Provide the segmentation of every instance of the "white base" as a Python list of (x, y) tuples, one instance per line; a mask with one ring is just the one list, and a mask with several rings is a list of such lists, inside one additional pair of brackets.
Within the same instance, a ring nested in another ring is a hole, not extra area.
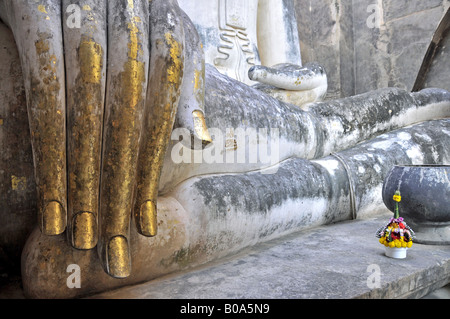
[(398, 259), (402, 259), (406, 258), (407, 250), (407, 248), (396, 248), (385, 247), (385, 255), (389, 257)]

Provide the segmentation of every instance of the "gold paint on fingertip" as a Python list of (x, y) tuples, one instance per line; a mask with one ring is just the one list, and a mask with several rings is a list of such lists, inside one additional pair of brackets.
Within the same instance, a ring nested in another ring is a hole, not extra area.
[(75, 215), (73, 219), (72, 238), (72, 244), (74, 248), (85, 250), (91, 249), (95, 247), (97, 243), (97, 222), (96, 218), (94, 214), (90, 212), (83, 212)]
[(128, 245), (127, 240), (124, 236), (119, 235), (119, 236), (114, 237), (109, 241), (108, 245), (107, 258), (108, 271), (109, 275), (115, 278), (125, 278), (129, 276), (131, 272), (131, 266), (129, 253), (129, 249)]
[(194, 110), (192, 113), (194, 122), (194, 126), (195, 132), (198, 138), (202, 141), (204, 145), (212, 142), (212, 138), (211, 137), (207, 126), (206, 123), (203, 112), (199, 110)]
[(156, 204), (152, 201), (146, 201), (141, 205), (140, 210), (140, 214), (139, 218), (140, 222), (139, 229), (141, 234), (148, 237), (152, 237), (157, 235), (157, 209)]
[(65, 212), (63, 208), (59, 202), (53, 201), (48, 203), (42, 215), (42, 230), (45, 235), (58, 235), (64, 232), (66, 225), (66, 219)]

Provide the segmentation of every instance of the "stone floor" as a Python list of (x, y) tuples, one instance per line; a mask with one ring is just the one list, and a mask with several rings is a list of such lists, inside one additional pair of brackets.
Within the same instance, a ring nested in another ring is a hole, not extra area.
[(424, 296), (422, 299), (450, 299), (450, 284), (449, 284), (445, 286)]
[[(407, 259), (394, 259), (384, 256), (384, 248), (374, 236), (375, 231), (385, 223), (392, 214), (379, 217), (327, 225), (300, 232), (246, 249), (238, 254), (182, 273), (173, 274), (150, 282), (98, 294), (88, 298), (133, 299), (163, 298), (168, 299), (299, 299), (324, 298), (339, 299), (362, 298), (405, 298), (450, 299), (450, 245), (435, 246), (415, 244), (408, 250)], [(20, 287), (20, 278), (12, 278), (0, 288), (0, 298), (23, 298)]]
[(172, 275), (147, 283), (131, 287), (127, 287), (93, 296), (93, 298), (215, 298), (223, 299), (233, 298), (275, 298), (279, 299), (300, 298), (418, 298), (426, 296), (440, 298), (447, 295), (443, 292), (439, 293), (434, 291), (450, 283), (450, 245), (436, 246), (414, 244), (405, 259), (394, 259), (384, 256), (384, 248), (374, 235), (377, 229), (386, 223), (391, 216), (391, 214), (370, 219), (349, 221), (331, 225), (327, 225), (294, 234), (247, 249), (239, 254), (206, 266), (180, 274)]

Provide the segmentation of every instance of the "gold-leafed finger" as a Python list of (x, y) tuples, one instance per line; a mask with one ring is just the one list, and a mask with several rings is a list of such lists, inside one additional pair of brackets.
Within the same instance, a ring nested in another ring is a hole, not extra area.
[(107, 261), (107, 267), (108, 273), (112, 276), (116, 278), (125, 278), (129, 276), (131, 272), (131, 264), (129, 248), (127, 240), (124, 236), (118, 236), (111, 238), (108, 244)]
[(88, 212), (77, 213), (73, 218), (72, 227), (72, 244), (75, 248), (82, 249), (91, 249), (95, 247), (97, 243), (97, 232), (98, 234), (97, 225), (97, 220), (96, 216), (92, 213)]
[(173, 126), (179, 100), (184, 66), (184, 33), (180, 16), (176, 10), (178, 5), (173, 1), (153, 1), (150, 6), (151, 16), (150, 20), (151, 28), (151, 57), (149, 87), (147, 96), (143, 135), (139, 155), (137, 189), (134, 210), (134, 216), (137, 229), (139, 233), (145, 236), (154, 236), (157, 232), (157, 200), (159, 183), (161, 171)]
[(2, 16), (11, 28), (18, 47), (24, 79), (28, 115), (31, 135), (31, 140), (37, 189), (38, 209), (38, 224), (43, 233), (49, 235), (58, 235), (65, 231), (67, 221), (66, 208), (67, 195), (66, 170), (66, 133), (65, 86), (64, 57), (61, 20), (61, 5), (60, 1), (43, 0), (38, 2), (32, 1), (4, 1)]
[(122, 252), (128, 239), (131, 218), (134, 190), (136, 186), (136, 172), (144, 111), (147, 86), (149, 53), (148, 20), (148, 1), (127, 1), (115, 0), (108, 3), (108, 21), (118, 21), (109, 25), (108, 30), (108, 44), (112, 49), (108, 55), (108, 86), (106, 97), (103, 142), (103, 149), (100, 194), (100, 229), (98, 249), (106, 272), (113, 277), (121, 278), (129, 274), (129, 270), (125, 269), (128, 265)]
[[(80, 249), (93, 249), (97, 243), (97, 222), (98, 216), (103, 117), (106, 85), (106, 67), (107, 45), (106, 22), (104, 18), (106, 14), (106, 0), (63, 0), (63, 8), (67, 8), (71, 5), (78, 5), (82, 13), (79, 27), (75, 28), (64, 24), (64, 40), (66, 52), (67, 119), (68, 147), (68, 237), (73, 247)], [(69, 14), (65, 9), (67, 19)]]
[(150, 200), (145, 202), (141, 205), (140, 210), (139, 218), (142, 218), (139, 222), (140, 226), (140, 233), (146, 236), (151, 237), (156, 236), (157, 232), (157, 210), (156, 203)]
[(42, 214), (42, 232), (47, 235), (58, 235), (64, 232), (66, 225), (66, 217), (65, 212), (62, 206), (59, 202), (53, 201), (47, 204)]

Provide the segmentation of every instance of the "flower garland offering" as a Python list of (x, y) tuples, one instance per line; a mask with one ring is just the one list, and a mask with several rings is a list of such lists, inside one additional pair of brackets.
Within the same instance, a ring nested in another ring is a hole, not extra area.
[(376, 233), (376, 237), (379, 238), (379, 242), (387, 247), (394, 248), (409, 248), (412, 246), (415, 235), (414, 231), (405, 223), (403, 218), (399, 216), (398, 204), (401, 200), (400, 192), (396, 191), (395, 195), (393, 197), (395, 204), (394, 217), (390, 219), (388, 224), (378, 229)]

